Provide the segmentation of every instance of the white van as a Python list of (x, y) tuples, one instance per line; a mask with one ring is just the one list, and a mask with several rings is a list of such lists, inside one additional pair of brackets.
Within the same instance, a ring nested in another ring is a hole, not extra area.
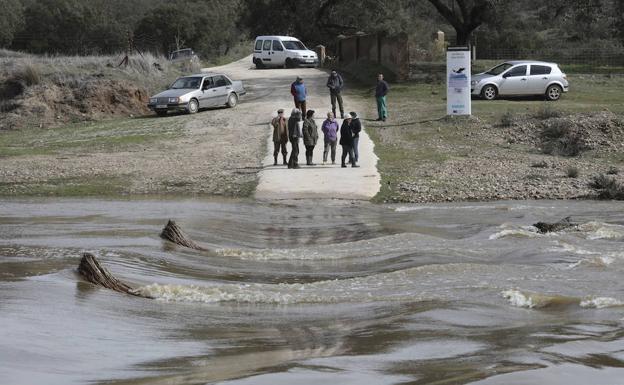
[(316, 53), (308, 49), (302, 42), (295, 38), (287, 36), (256, 36), (253, 57), (253, 62), (257, 68), (276, 67), (281, 67), (292, 68), (300, 66), (316, 67), (318, 64), (318, 58)]

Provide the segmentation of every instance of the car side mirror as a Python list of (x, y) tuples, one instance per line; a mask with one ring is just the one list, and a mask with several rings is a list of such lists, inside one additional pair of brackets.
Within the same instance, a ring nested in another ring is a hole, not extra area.
[(505, 78), (507, 78), (511, 75), (508, 73), (504, 73), (502, 77)]

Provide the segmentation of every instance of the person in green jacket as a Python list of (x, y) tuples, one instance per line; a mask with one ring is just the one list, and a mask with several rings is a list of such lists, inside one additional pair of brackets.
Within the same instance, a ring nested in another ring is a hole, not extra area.
[(314, 110), (308, 110), (306, 113), (306, 117), (303, 123), (303, 141), (306, 148), (306, 164), (310, 166), (314, 166), (316, 164), (312, 163), (313, 157), (313, 151), (318, 139), (318, 131), (317, 126), (314, 120)]

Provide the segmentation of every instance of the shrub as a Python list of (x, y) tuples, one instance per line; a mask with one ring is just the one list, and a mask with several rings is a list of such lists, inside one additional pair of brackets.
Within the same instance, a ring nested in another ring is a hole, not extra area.
[(546, 161), (542, 160), (542, 161), (531, 164), (531, 167), (534, 168), (548, 168), (548, 165)]
[(34, 64), (30, 63), (25, 63), (22, 67), (17, 70), (13, 76), (14, 79), (22, 83), (27, 86), (30, 86), (38, 84), (41, 82), (41, 74), (38, 68)]
[(17, 109), (20, 105), (16, 102), (12, 100), (0, 100), (0, 113), (3, 113), (10, 112)]
[(619, 171), (616, 167), (612, 166), (607, 172), (608, 175), (618, 175)]
[(514, 115), (511, 111), (507, 110), (501, 117), (501, 126), (504, 127), (509, 127), (513, 125), (514, 121)]
[(544, 125), (540, 135), (542, 143), (542, 149), (544, 153), (553, 155), (572, 156), (576, 156), (588, 148), (583, 138), (579, 132), (574, 129), (570, 122), (563, 120), (556, 120)]
[(558, 118), (562, 116), (562, 112), (553, 108), (550, 104), (545, 104), (536, 111), (534, 115), (535, 118), (541, 120), (545, 120), (553, 118)]
[(579, 170), (577, 167), (573, 166), (569, 166), (566, 170), (566, 174), (568, 178), (577, 178), (579, 175)]
[(624, 200), (624, 185), (616, 181), (614, 177), (610, 177), (603, 174), (598, 174), (600, 175), (595, 176), (589, 184), (589, 187), (597, 191), (598, 193), (598, 198), (605, 199)]

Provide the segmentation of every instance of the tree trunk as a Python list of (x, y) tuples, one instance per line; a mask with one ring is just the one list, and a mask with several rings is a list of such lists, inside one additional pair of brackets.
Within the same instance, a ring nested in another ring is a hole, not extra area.
[(463, 46), (470, 47), (471, 31), (467, 32), (463, 30), (456, 30), (456, 45), (459, 46)]
[(181, 228), (173, 221), (169, 220), (167, 224), (160, 234), (160, 237), (173, 243), (192, 249), (205, 251), (209, 249), (207, 249), (199, 245), (182, 232)]
[(141, 297), (149, 298), (138, 293), (130, 286), (114, 277), (106, 268), (101, 265), (94, 255), (88, 253), (84, 253), (78, 268), (78, 273), (89, 282), (102, 287), (119, 292)]

